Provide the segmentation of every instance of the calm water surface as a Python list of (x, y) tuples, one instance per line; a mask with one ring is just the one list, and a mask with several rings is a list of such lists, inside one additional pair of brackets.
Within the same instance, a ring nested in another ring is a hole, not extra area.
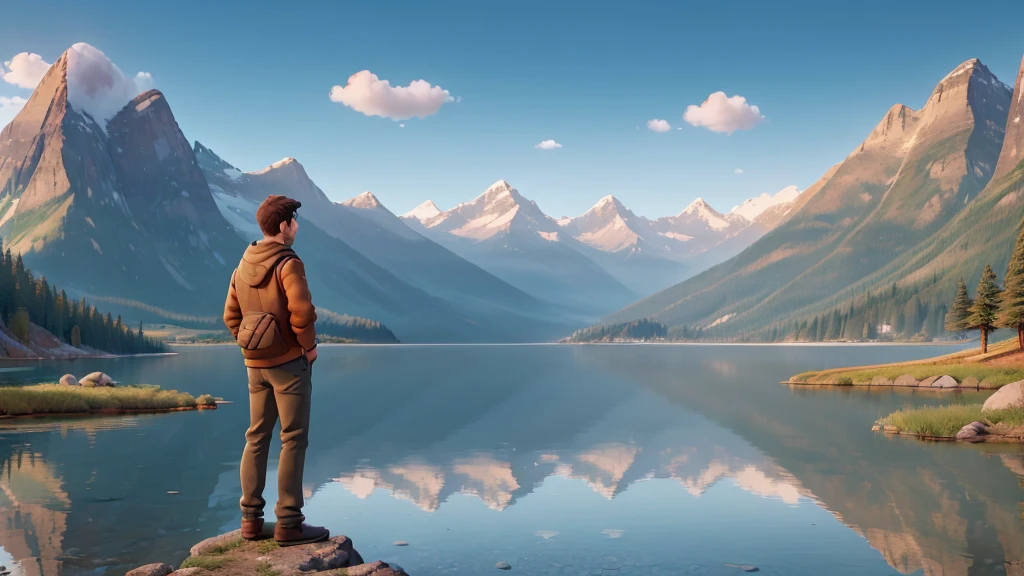
[[(941, 445), (887, 438), (869, 431), (873, 420), (901, 406), (984, 399), (985, 395), (839, 389), (792, 389), (777, 382), (806, 369), (920, 358), (950, 351), (950, 347), (894, 346), (476, 346), (324, 347), (314, 371), (313, 422), (305, 477), (308, 520), (352, 537), (364, 557), (398, 563), (414, 576), (494, 573), (495, 562), (509, 562), (518, 574), (740, 575), (730, 564), (753, 564), (767, 575), (1022, 574), (1024, 555), (1023, 487), (1024, 453), (1020, 448)], [(29, 575), (116, 574), (149, 562), (179, 563), (195, 541), (238, 527), (238, 465), (247, 420), (246, 385), (238, 351), (230, 347), (181, 348), (179, 356), (30, 364), (31, 370), (1, 373), (0, 379), (27, 382), (101, 369), (126, 383), (152, 383), (197, 394), (208, 392), (236, 402), (213, 412), (0, 424), (0, 562)], [(269, 515), (276, 492), (273, 469), (268, 484)]]

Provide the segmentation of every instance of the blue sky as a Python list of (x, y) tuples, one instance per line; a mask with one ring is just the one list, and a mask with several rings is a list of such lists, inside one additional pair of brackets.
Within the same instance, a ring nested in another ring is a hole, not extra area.
[[(1012, 85), (1024, 50), (1024, 41), (1008, 23), (1017, 3), (991, 1), (982, 9), (944, 1), (891, 3), (773, 2), (686, 3), (680, 2), (291, 2), (282, 12), (280, 3), (114, 2), (91, 2), (22, 2), (5, 5), (0, 23), (0, 61), (22, 52), (37, 53), (50, 63), (76, 41), (99, 47), (127, 76), (146, 70), (165, 94), (187, 138), (197, 139), (243, 170), (255, 170), (284, 157), (296, 157), (330, 198), (341, 201), (369, 189), (399, 215), (429, 198), (444, 210), (476, 196), (495, 180), (506, 179), (553, 217), (580, 214), (606, 194), (614, 194), (637, 213), (652, 217), (676, 213), (698, 196), (724, 211), (746, 198), (793, 184), (805, 188), (858, 145), (894, 102), (919, 108), (940, 79), (961, 62), (977, 56), (1003, 81)], [(331, 89), (362, 69), (401, 87), (420, 79), (448, 91), (453, 99), (425, 118), (399, 121), (367, 115), (328, 98)], [(684, 111), (718, 91), (743, 97), (765, 117), (751, 129), (725, 134), (683, 122)], [(29, 91), (0, 81), (0, 97), (28, 96)], [(665, 119), (673, 129), (659, 133), (646, 128), (649, 119)], [(541, 151), (535, 145), (551, 138), (563, 147)]]

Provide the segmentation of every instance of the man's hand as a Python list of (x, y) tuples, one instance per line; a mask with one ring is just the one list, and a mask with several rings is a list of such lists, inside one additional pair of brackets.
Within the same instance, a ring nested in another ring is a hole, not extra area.
[(305, 355), (307, 360), (310, 364), (314, 363), (317, 358), (318, 352), (316, 347), (307, 351)]

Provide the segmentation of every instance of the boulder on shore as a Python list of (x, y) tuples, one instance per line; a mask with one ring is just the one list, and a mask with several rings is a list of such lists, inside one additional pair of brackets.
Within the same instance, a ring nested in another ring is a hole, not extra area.
[(1016, 407), (1024, 407), (1024, 381), (1018, 381), (1004, 386), (999, 389), (990, 397), (985, 402), (983, 406), (983, 411), (992, 410), (998, 410)]
[(169, 565), (162, 563), (156, 563), (143, 566), (140, 567), (127, 572), (125, 576), (167, 576), (174, 573), (174, 568)]
[(959, 386), (959, 384), (952, 376), (946, 375), (942, 375), (931, 384), (931, 388), (955, 388)]
[(895, 379), (894, 385), (899, 386), (914, 387), (918, 386), (918, 381), (913, 375), (909, 374), (903, 374)]
[(933, 376), (924, 379), (919, 382), (919, 387), (931, 387), (941, 376)]
[(74, 375), (70, 374), (65, 374), (59, 379), (59, 384), (63, 386), (79, 386), (80, 384), (78, 380)]
[(100, 372), (93, 372), (82, 378), (80, 382), (81, 385), (87, 387), (114, 387), (115, 384), (111, 377), (104, 373)]
[[(171, 576), (180, 576), (197, 569), (188, 566), (200, 566), (210, 564), (207, 560), (215, 560), (218, 568), (203, 570), (201, 574), (236, 576), (266, 573), (295, 575), (322, 574), (333, 576), (342, 568), (347, 576), (409, 576), (400, 568), (380, 561), (365, 563), (348, 538), (340, 535), (323, 542), (285, 547), (278, 546), (271, 540), (274, 527), (274, 523), (266, 523), (259, 541), (247, 541), (242, 539), (240, 529), (204, 540), (191, 548), (189, 557), (176, 572), (167, 573)], [(161, 565), (149, 565), (135, 570), (147, 569)], [(135, 576), (137, 572), (131, 571), (130, 575)], [(148, 572), (137, 573), (148, 576)]]

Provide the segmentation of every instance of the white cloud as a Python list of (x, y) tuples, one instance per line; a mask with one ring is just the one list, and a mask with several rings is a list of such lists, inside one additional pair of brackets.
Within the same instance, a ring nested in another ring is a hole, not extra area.
[(734, 171), (734, 173), (739, 175), (744, 173), (744, 170), (740, 168), (736, 168)]
[(331, 101), (340, 103), (368, 116), (377, 116), (400, 120), (404, 120), (414, 117), (423, 118), (436, 113), (444, 103), (456, 101), (449, 92), (424, 80), (413, 81), (407, 86), (391, 86), (389, 81), (380, 79), (368, 70), (364, 70), (350, 76), (346, 86), (333, 86), (329, 95)]
[(16, 55), (9, 60), (4, 62), (0, 69), (0, 77), (6, 82), (27, 89), (34, 89), (41, 80), (50, 67), (50, 63), (45, 62), (39, 54), (23, 52)]
[(728, 98), (724, 92), (719, 91), (711, 94), (700, 106), (689, 105), (682, 118), (692, 126), (705, 127), (714, 132), (722, 132), (730, 134), (737, 130), (750, 130), (764, 120), (757, 106), (748, 104), (745, 97), (737, 95)]
[(557, 149), (562, 147), (563, 145), (553, 140), (549, 139), (550, 140), (545, 140), (539, 143), (534, 146), (536, 149), (547, 150)]
[(399, 126), (400, 128), (404, 128), (405, 126), (405, 124), (404, 123), (400, 123)]
[(651, 130), (657, 132), (666, 132), (671, 130), (671, 126), (666, 120), (660, 119), (652, 119), (647, 122), (647, 127)]
[(6, 97), (0, 96), (0, 128), (6, 126), (17, 114), (25, 104), (27, 100), (21, 97)]
[(147, 72), (143, 72), (139, 71), (136, 75), (134, 79), (136, 86), (140, 93), (153, 89), (155, 87), (155, 83), (151, 73)]
[(73, 106), (88, 113), (105, 129), (106, 121), (110, 119), (133, 98), (153, 86), (153, 79), (151, 74), (143, 72), (138, 73), (135, 78), (127, 78), (121, 71), (103, 52), (86, 43), (76, 43), (68, 52), (68, 98)]

